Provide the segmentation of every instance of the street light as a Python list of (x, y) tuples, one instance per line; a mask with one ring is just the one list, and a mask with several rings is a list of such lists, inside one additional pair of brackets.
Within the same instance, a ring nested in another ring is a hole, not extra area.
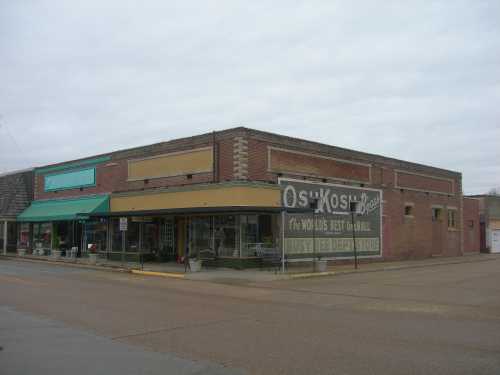
[(353, 246), (354, 250), (355, 268), (356, 270), (358, 267), (357, 252), (356, 243), (355, 231), (354, 220), (354, 216), (357, 211), (358, 207), (358, 202), (356, 201), (351, 201), (349, 205), (351, 216), (352, 228)]
[(316, 256), (316, 250), (315, 239), (316, 235), (315, 230), (316, 212), (318, 207), (318, 198), (313, 198), (309, 203), (309, 207), (312, 211), (313, 217), (313, 272), (316, 268), (315, 269)]

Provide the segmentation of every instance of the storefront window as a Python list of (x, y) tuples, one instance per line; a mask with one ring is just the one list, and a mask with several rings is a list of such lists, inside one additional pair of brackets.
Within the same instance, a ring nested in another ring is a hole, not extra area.
[(85, 228), (85, 232), (87, 248), (88, 250), (92, 250), (92, 252), (102, 252), (106, 251), (107, 233), (107, 219), (103, 218), (87, 222), (86, 221)]
[(277, 215), (258, 215), (259, 225), (259, 241), (263, 243), (265, 247), (275, 247), (275, 236), (278, 232), (277, 231)]
[(73, 243), (73, 239), (74, 221), (64, 221), (62, 222), (54, 222), (53, 226), (54, 230), (53, 235), (55, 241), (53, 245), (56, 249), (67, 250), (71, 248)]
[(261, 214), (263, 215), (242, 215), (240, 220), (241, 224), (242, 246), (242, 257), (248, 257), (257, 256), (260, 248), (271, 248), (276, 246), (275, 237), (279, 231), (277, 224), (277, 215)]
[(258, 215), (241, 215), (240, 220), (241, 226), (242, 246), (242, 250), (241, 252), (243, 257), (247, 257), (256, 256), (256, 250), (259, 245), (258, 226)]
[(159, 222), (145, 222), (143, 225), (142, 252), (153, 252), (157, 253), (159, 249), (159, 231), (160, 229)]
[(36, 223), (33, 225), (34, 235), (33, 240), (35, 249), (46, 249), (51, 248), (52, 232), (52, 223)]
[(111, 227), (112, 231), (112, 251), (115, 252), (122, 252), (122, 232), (120, 229), (120, 219), (118, 218), (113, 218)]
[(22, 223), (18, 224), (18, 248), (23, 249), (28, 249), (30, 246), (29, 240), (30, 236), (30, 227), (29, 223)]
[(134, 221), (132, 217), (132, 220), (129, 219), (128, 223), (128, 227), (126, 233), (126, 252), (139, 252), (140, 227), (141, 223), (137, 221)]
[(218, 257), (239, 257), (239, 227), (237, 224), (237, 216), (233, 215), (220, 215), (214, 217), (214, 235), (215, 251)]
[(209, 216), (203, 216), (199, 217), (192, 217), (190, 221), (189, 242), (189, 252), (192, 254), (196, 254), (200, 251), (208, 249), (212, 249), (212, 218)]

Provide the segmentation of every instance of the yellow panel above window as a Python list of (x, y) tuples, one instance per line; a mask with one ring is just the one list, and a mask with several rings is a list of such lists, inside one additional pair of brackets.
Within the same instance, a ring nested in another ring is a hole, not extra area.
[(213, 154), (212, 147), (206, 147), (190, 150), (159, 155), (152, 157), (139, 159), (129, 160), (128, 165), (128, 180), (140, 180), (183, 175), (212, 172), (213, 168)]

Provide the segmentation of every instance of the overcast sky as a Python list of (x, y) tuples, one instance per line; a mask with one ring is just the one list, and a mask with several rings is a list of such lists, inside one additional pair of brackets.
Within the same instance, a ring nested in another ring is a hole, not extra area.
[(483, 193), (500, 183), (500, 1), (300, 1), (101, 1), (56, 1), (0, 0), (0, 172), (62, 161), (241, 125), (463, 172), (464, 193)]

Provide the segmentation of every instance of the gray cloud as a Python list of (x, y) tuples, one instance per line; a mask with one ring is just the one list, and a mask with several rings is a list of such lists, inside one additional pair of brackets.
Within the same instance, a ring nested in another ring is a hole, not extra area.
[(465, 193), (481, 193), (500, 184), (500, 26), (498, 22), (499, 1), (386, 1), (294, 1), (254, 2), (220, 1), (215, 2), (111, 1), (106, 2), (22, 1), (0, 1), (0, 111), (2, 115), (0, 133), (0, 171), (50, 163), (238, 125), (242, 125), (455, 170), (463, 172)]

